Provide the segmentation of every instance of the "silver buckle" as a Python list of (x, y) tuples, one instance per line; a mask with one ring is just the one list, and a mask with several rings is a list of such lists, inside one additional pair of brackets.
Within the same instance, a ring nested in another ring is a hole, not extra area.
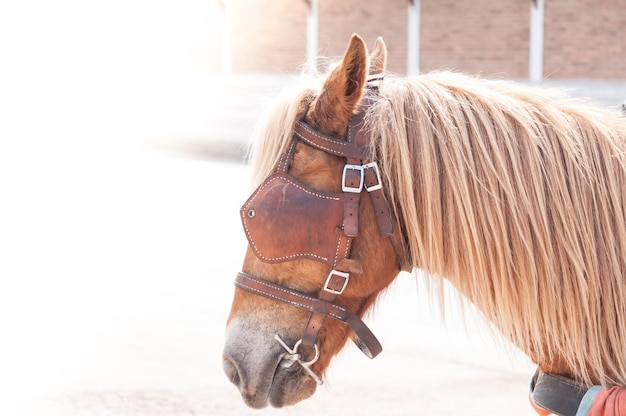
[(374, 161), (367, 164), (363, 165), (364, 170), (367, 169), (374, 169), (375, 174), (377, 179), (377, 184), (369, 186), (368, 187), (367, 183), (364, 184), (366, 191), (371, 192), (377, 190), (382, 189), (382, 184), (379, 167), (376, 161)]
[[(337, 295), (341, 295), (345, 289), (348, 283), (349, 279), (349, 273), (343, 272), (338, 271), (333, 269), (329, 274), (326, 280), (323, 290), (331, 293)], [(335, 290), (330, 288), (329, 286), (331, 279), (334, 275), (339, 276), (344, 278), (342, 288), (339, 290)]]
[[(364, 182), (364, 167), (360, 165), (346, 164), (344, 167), (342, 177), (342, 191), (352, 193), (359, 193), (362, 191)], [(360, 172), (360, 181), (358, 187), (354, 187), (346, 185), (346, 174), (348, 170), (354, 170)]]

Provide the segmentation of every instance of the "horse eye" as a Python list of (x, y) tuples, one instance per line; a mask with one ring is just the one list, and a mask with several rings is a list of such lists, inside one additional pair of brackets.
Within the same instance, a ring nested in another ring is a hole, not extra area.
[(250, 209), (247, 214), (249, 218), (253, 219), (256, 215), (255, 211), (254, 209)]

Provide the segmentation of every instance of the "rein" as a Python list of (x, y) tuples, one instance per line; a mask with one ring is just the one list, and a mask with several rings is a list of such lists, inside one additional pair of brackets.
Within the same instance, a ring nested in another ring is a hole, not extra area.
[[(375, 100), (382, 75), (369, 77), (366, 91), (358, 113), (351, 117), (345, 140), (323, 134), (301, 120), (296, 124), (292, 143), (289, 149), (281, 158), (275, 173), (269, 176), (251, 196), (241, 209), (241, 217), (250, 246), (260, 260), (270, 263), (282, 262), (300, 258), (310, 258), (327, 264), (331, 270), (319, 294), (315, 297), (243, 272), (236, 274), (235, 285), (244, 290), (309, 311), (311, 316), (301, 339), (290, 349), (277, 334), (276, 339), (287, 352), (285, 357), (301, 364), (318, 383), (322, 384), (321, 380), (309, 367), (319, 358), (318, 336), (325, 319), (329, 317), (348, 325), (354, 333), (353, 342), (371, 359), (383, 351), (379, 341), (360, 318), (353, 312), (334, 303), (337, 297), (343, 293), (350, 280), (350, 273), (355, 260), (350, 258), (352, 240), (358, 236), (360, 198), (362, 193), (368, 193), (374, 208), (380, 233), (384, 238), (393, 234), (393, 218), (383, 191), (378, 162), (369, 160), (368, 151), (369, 134), (364, 127), (364, 116)], [(341, 193), (323, 193), (310, 188), (287, 173), (298, 141), (333, 155), (346, 158), (346, 163), (343, 169)], [(301, 344), (315, 350), (315, 358), (305, 363), (297, 350)], [(401, 269), (406, 270), (407, 266), (395, 248)]]

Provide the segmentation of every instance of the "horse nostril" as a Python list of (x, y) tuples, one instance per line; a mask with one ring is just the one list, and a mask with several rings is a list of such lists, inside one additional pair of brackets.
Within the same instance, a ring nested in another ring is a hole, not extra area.
[(223, 369), (226, 375), (233, 384), (239, 387), (240, 381), (240, 377), (239, 372), (236, 366), (233, 361), (227, 358), (224, 358), (223, 365)]

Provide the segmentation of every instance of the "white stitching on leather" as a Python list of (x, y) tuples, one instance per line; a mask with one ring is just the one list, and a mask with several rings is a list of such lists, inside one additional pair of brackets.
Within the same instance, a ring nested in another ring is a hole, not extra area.
[[(251, 245), (257, 255), (264, 260), (269, 261), (284, 261), (297, 258), (308, 257), (312, 257), (328, 263), (328, 258), (311, 253), (299, 253), (287, 256), (273, 257), (267, 257), (261, 254), (260, 250), (256, 244), (248, 227), (248, 224), (244, 216), (243, 219), (243, 223), (246, 234)], [(279, 179), (283, 179), (292, 185), (310, 195), (329, 200), (340, 201), (340, 198), (325, 195), (313, 192), (301, 186), (293, 181), (287, 176), (279, 172), (279, 174), (267, 181), (249, 198), (249, 202), (243, 206), (243, 211), (247, 211), (248, 208), (252, 203), (255, 197), (272, 182)], [(242, 216), (246, 214), (243, 212)]]
[(314, 147), (316, 147), (322, 149), (327, 152), (334, 155), (341, 155), (342, 153), (336, 150), (323, 146), (308, 139), (303, 136), (297, 132), (296, 131), (296, 135), (302, 140), (308, 144)]
[[(314, 136), (325, 141), (329, 143), (337, 144), (342, 146), (346, 146), (350, 143), (349, 142), (330, 139), (319, 134), (314, 130), (310, 128), (309, 128), (305, 125), (300, 124), (300, 126)], [(305, 139), (301, 134), (296, 131), (294, 132), (303, 139)]]
[[(306, 305), (305, 304), (292, 301), (287, 301), (270, 293), (248, 285), (239, 281), (236, 284), (249, 291), (269, 297), (276, 300), (304, 308), (308, 310), (314, 310), (314, 308)], [(276, 286), (270, 285), (263, 281), (255, 279), (255, 282), (264, 286), (304, 299), (318, 300), (317, 299), (299, 294), (294, 291), (287, 290), (277, 285)], [(328, 315), (333, 317), (341, 321), (346, 322), (346, 321), (342, 316), (329, 311)], [(329, 307), (337, 309), (342, 312), (347, 312), (346, 308), (330, 303), (329, 302)]]

